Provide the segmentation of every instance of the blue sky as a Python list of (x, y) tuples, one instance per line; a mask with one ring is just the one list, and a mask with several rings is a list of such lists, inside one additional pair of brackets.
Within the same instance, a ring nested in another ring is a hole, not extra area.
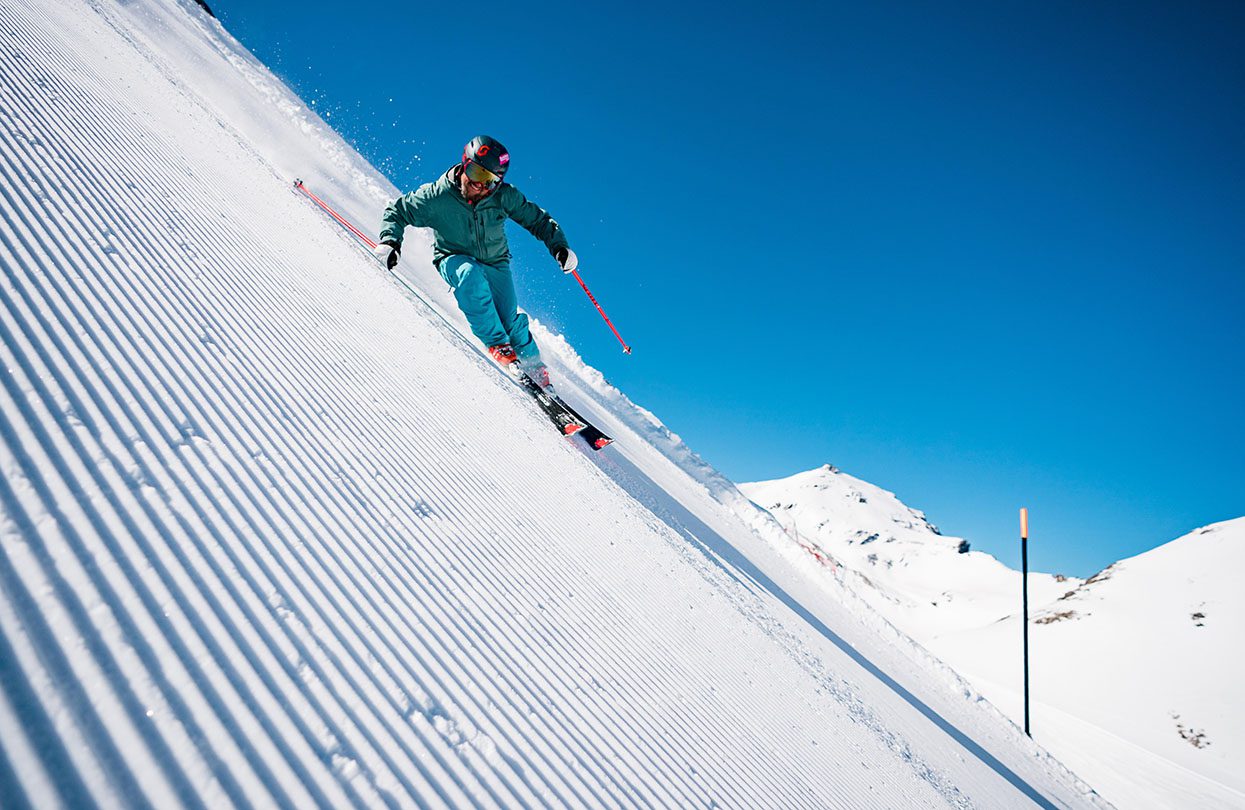
[(497, 136), (513, 153), (510, 180), (560, 220), (580, 257), (583, 276), (636, 353), (627, 358), (583, 294), (522, 230), (511, 235), (521, 302), (533, 315), (566, 334), (589, 362), (737, 482), (785, 476), (826, 462), (894, 492), (950, 532), (1018, 567), (1017, 508), (1031, 508), (1031, 566), (1083, 576), (1204, 524), (1245, 514), (1245, 53), (1245, 7), (1238, 3), (878, 3), (636, 4), (599, 11), (590, 4), (430, 4), (209, 0), (221, 22), (404, 190), (436, 178), (476, 133)]

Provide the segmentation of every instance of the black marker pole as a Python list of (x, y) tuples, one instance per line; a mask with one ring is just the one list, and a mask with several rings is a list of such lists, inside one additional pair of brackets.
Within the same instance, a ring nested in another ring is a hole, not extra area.
[(1027, 600), (1027, 555), (1028, 513), (1027, 508), (1020, 508), (1020, 516), (1022, 551), (1022, 605), (1023, 627), (1024, 683), (1024, 731), (1030, 738), (1029, 679), (1028, 619)]

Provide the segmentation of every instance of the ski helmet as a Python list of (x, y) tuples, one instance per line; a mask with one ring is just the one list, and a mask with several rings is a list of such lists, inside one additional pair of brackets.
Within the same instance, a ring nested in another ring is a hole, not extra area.
[(499, 183), (507, 171), (510, 157), (505, 147), (498, 140), (486, 135), (481, 135), (472, 139), (464, 148), (462, 164), (471, 180), (491, 186)]

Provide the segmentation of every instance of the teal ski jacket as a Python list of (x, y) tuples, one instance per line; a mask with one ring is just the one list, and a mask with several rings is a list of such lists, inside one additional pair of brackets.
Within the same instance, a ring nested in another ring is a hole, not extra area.
[(435, 231), (434, 262), (438, 267), (447, 256), (459, 254), (470, 256), (486, 264), (495, 265), (510, 261), (510, 252), (504, 226), (506, 219), (512, 219), (543, 242), (554, 256), (560, 248), (568, 247), (566, 236), (556, 221), (544, 210), (530, 201), (513, 185), (502, 183), (488, 196), (472, 205), (461, 194), (458, 182), (459, 166), (453, 166), (438, 180), (424, 185), (392, 202), (383, 214), (379, 241), (392, 243), (400, 248), (406, 226), (431, 228)]

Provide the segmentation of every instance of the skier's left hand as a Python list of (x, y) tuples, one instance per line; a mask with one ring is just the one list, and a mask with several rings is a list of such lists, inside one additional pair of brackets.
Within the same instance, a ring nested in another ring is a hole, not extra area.
[(564, 273), (568, 274), (576, 270), (578, 266), (578, 262), (576, 254), (568, 247), (562, 247), (556, 252), (555, 257)]

